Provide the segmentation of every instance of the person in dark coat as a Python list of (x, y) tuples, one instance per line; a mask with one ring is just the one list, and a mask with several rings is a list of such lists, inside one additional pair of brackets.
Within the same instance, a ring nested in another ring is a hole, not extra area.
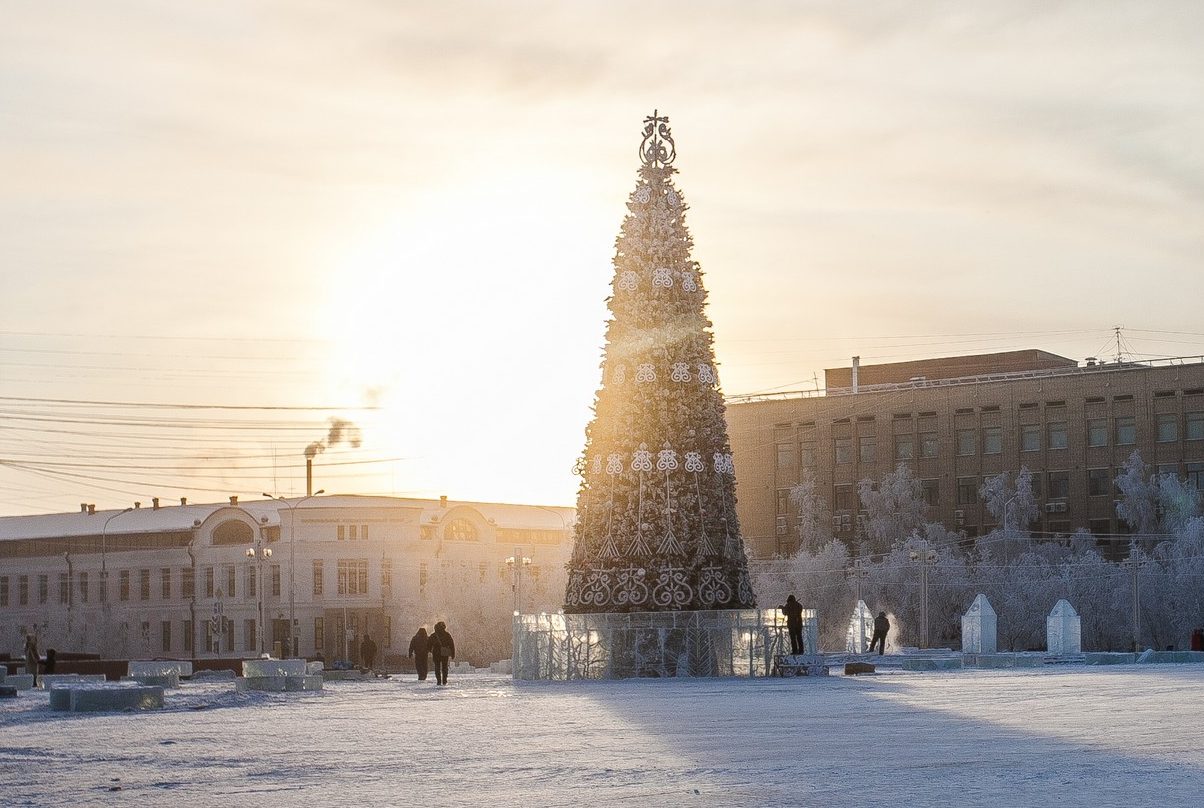
[(804, 649), (802, 637), (802, 607), (793, 594), (788, 597), (785, 605), (779, 607), (786, 617), (791, 646), (791, 655), (796, 655), (804, 653)]
[(429, 642), (426, 627), (420, 627), (409, 643), (408, 656), (413, 657), (419, 681), (425, 680), (428, 672), (428, 664)]
[(373, 669), (377, 648), (375, 643), (368, 634), (365, 634), (360, 648), (361, 658), (364, 667), (370, 670)]
[(885, 644), (886, 638), (890, 628), (890, 624), (884, 611), (880, 611), (874, 621), (874, 629), (869, 649), (871, 653), (877, 643), (878, 647), (878, 655), (884, 654)]
[(24, 651), (26, 667), (26, 674), (32, 674), (35, 678), (35, 684), (39, 669), (39, 655), (36, 637), (31, 634), (27, 634), (25, 644)]
[(56, 659), (57, 653), (55, 649), (51, 648), (47, 650), (43, 664), (43, 672), (46, 674), (55, 674)]
[(437, 685), (446, 685), (450, 659), (455, 657), (455, 647), (453, 637), (447, 632), (445, 623), (441, 621), (436, 623), (434, 632), (428, 640), (436, 675)]

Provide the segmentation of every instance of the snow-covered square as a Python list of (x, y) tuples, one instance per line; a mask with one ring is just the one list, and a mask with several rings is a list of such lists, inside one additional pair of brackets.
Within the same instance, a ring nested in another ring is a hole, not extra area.
[(1197, 806), (1204, 791), (1204, 753), (1199, 740), (1204, 718), (1204, 665), (1160, 665), (888, 674), (820, 679), (693, 679), (523, 684), (495, 675), (455, 675), (445, 689), (407, 677), (361, 682), (335, 682), (315, 693), (238, 693), (229, 681), (186, 685), (170, 693), (164, 711), (81, 715), (50, 712), (46, 694), (31, 691), (0, 705), (0, 790), (5, 805), (284, 805), (565, 806), (623, 805), (762, 806), (968, 805), (975, 806)]

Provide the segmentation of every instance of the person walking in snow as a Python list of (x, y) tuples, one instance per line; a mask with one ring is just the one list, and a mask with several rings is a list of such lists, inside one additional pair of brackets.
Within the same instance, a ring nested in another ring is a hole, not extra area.
[(410, 641), (407, 655), (414, 658), (418, 681), (423, 681), (427, 678), (428, 668), (429, 641), (425, 627), (420, 627)]
[(447, 632), (445, 623), (441, 621), (436, 623), (434, 632), (429, 638), (429, 645), (435, 670), (437, 685), (446, 685), (450, 659), (455, 657), (455, 647), (453, 637)]
[(879, 646), (878, 655), (884, 655), (885, 643), (890, 627), (890, 623), (884, 611), (880, 611), (874, 621), (874, 630), (868, 652), (872, 652), (876, 644)]
[(779, 607), (786, 617), (791, 646), (791, 655), (796, 655), (804, 653), (804, 649), (802, 637), (802, 607), (793, 594), (788, 597), (785, 605)]
[(26, 674), (32, 674), (35, 678), (34, 680), (36, 684), (38, 674), (39, 656), (36, 637), (32, 634), (27, 634), (25, 644), (24, 651), (26, 667)]
[(365, 634), (360, 649), (361, 659), (365, 668), (372, 671), (377, 650), (377, 646), (368, 634)]

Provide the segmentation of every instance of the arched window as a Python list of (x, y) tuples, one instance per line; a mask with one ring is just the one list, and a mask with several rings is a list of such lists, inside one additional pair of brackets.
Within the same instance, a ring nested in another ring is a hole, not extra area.
[(445, 526), (444, 533), (445, 538), (449, 540), (460, 541), (476, 541), (478, 537), (477, 531), (474, 525), (466, 519), (454, 519)]
[(212, 542), (215, 545), (251, 545), (254, 541), (254, 532), (251, 526), (242, 521), (236, 520), (228, 520), (214, 527)]

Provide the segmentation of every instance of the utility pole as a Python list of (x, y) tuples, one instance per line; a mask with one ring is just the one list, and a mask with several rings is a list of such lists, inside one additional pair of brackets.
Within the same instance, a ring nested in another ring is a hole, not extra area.
[(862, 601), (862, 580), (869, 575), (869, 571), (866, 567), (864, 558), (857, 557), (853, 562), (852, 567), (848, 570), (848, 574), (854, 578), (855, 584), (857, 603)]
[(1132, 625), (1132, 648), (1135, 653), (1140, 649), (1140, 614), (1139, 610), (1140, 596), (1140, 589), (1139, 572), (1141, 564), (1141, 553), (1137, 542), (1134, 538), (1130, 544), (1130, 555), (1125, 563), (1131, 570), (1131, 603), (1132, 613), (1131, 617)]
[(910, 551), (909, 556), (912, 561), (919, 563), (921, 584), (921, 633), (920, 644), (922, 648), (927, 648), (929, 644), (928, 591), (929, 569), (934, 565), (938, 557), (937, 551), (929, 547), (928, 543), (924, 541), (919, 544), (917, 549)]

